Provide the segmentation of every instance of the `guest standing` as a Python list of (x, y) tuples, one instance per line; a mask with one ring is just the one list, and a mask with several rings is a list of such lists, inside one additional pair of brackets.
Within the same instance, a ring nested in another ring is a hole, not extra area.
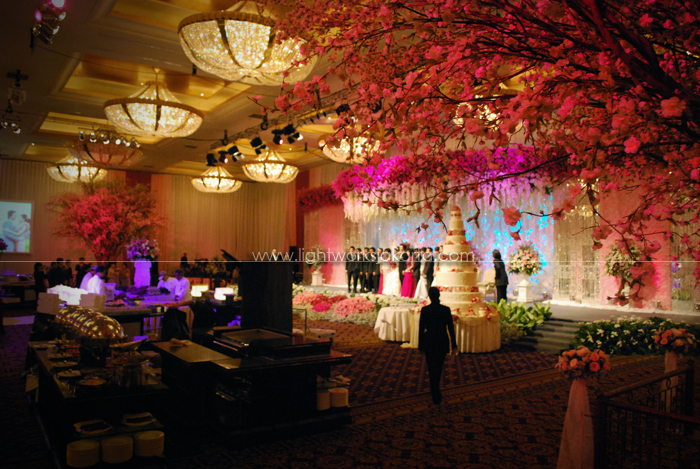
[(357, 257), (358, 257), (354, 246), (350, 246), (348, 253), (346, 254), (346, 258), (345, 263), (348, 282), (348, 292), (353, 292), (354, 294), (357, 290), (358, 276), (358, 268), (359, 266)]
[(68, 261), (67, 259), (63, 269), (63, 273), (64, 285), (70, 286), (72, 287), (74, 286), (73, 269), (71, 265), (71, 260), (69, 259)]
[(37, 261), (34, 266), (34, 273), (33, 273), (35, 285), (34, 287), (36, 295), (37, 301), (39, 298), (39, 293), (45, 293), (47, 289), (47, 282), (43, 264)]
[(371, 261), (370, 266), (370, 270), (371, 282), (372, 286), (371, 289), (372, 293), (377, 294), (379, 290), (379, 285), (381, 274), (378, 253), (374, 247), (370, 247), (370, 259)]
[(415, 293), (415, 288), (416, 286), (414, 278), (414, 269), (420, 266), (419, 261), (420, 261), (417, 249), (414, 253), (410, 254), (407, 263), (402, 284), (401, 296), (404, 297), (412, 298)]
[(80, 284), (80, 289), (87, 291), (89, 282), (95, 274), (94, 275), (96, 268), (99, 266), (93, 266), (83, 277)]
[(370, 257), (369, 248), (365, 247), (363, 252), (361, 256), (361, 283), (362, 281), (361, 290), (363, 292), (367, 292), (371, 290), (370, 266), (371, 262)]
[(79, 288), (85, 275), (90, 269), (90, 265), (84, 262), (85, 261), (83, 257), (79, 257), (79, 262), (76, 266), (76, 275), (75, 284), (76, 288)]
[(419, 349), (425, 356), (429, 374), (431, 396), (434, 403), (439, 405), (442, 400), (440, 385), (442, 371), (446, 355), (451, 352), (457, 353), (457, 346), (453, 318), (449, 307), (440, 304), (440, 292), (437, 287), (431, 287), (427, 292), (432, 303), (422, 308), (419, 325)]
[(183, 256), (181, 257), (180, 264), (180, 269), (187, 270), (188, 268), (188, 262), (187, 253), (183, 253)]
[(58, 262), (51, 262), (49, 270), (47, 274), (48, 286), (52, 288), (60, 284), (61, 284), (62, 273), (62, 269), (58, 267)]
[(403, 273), (406, 268), (406, 264), (408, 259), (408, 254), (406, 251), (406, 245), (403, 243), (399, 245), (398, 260), (398, 264), (399, 278), (403, 281)]
[(507, 301), (507, 295), (508, 277), (504, 262), (502, 260), (500, 250), (493, 250), (492, 254), (494, 259), (496, 295), (496, 302), (498, 303), (502, 300)]
[(432, 249), (431, 247), (427, 247), (425, 253), (425, 260), (424, 260), (421, 272), (421, 277), (426, 279), (426, 286), (431, 286), (433, 281), (434, 273), (434, 261)]

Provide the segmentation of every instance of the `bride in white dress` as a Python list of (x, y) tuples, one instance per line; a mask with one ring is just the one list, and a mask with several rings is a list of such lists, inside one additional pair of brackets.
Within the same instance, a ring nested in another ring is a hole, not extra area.
[(392, 261), (393, 262), (385, 262), (382, 267), (384, 269), (384, 277), (382, 294), (393, 296), (400, 296), (401, 292), (401, 282), (399, 276), (399, 272), (397, 263)]

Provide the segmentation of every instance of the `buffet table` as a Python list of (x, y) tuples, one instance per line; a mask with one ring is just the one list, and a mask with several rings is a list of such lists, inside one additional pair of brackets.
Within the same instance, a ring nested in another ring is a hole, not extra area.
[(407, 342), (411, 341), (411, 336), (413, 317), (412, 310), (408, 307), (396, 306), (398, 307), (385, 307), (380, 310), (374, 328), (380, 339), (388, 341), (392, 341)]
[[(112, 382), (113, 369), (107, 368), (100, 368), (88, 370), (80, 365), (73, 366), (86, 374), (93, 374), (107, 381), (101, 386), (85, 386), (80, 384), (85, 375), (74, 379), (66, 378), (59, 378), (59, 373), (68, 369), (61, 360), (56, 360), (49, 350), (45, 350), (46, 343), (30, 342), (30, 353), (39, 365), (37, 404), (40, 417), (59, 458), (65, 463), (65, 446), (72, 441), (89, 438), (99, 440), (103, 438), (119, 435), (129, 435), (148, 430), (160, 430), (164, 427), (157, 419), (145, 424), (127, 425), (123, 423), (125, 414), (149, 413), (157, 416), (161, 407), (160, 402), (168, 391), (168, 387), (150, 375), (146, 373), (144, 384), (134, 389), (125, 389)], [(79, 433), (75, 427), (76, 423), (103, 419), (111, 428), (105, 431), (90, 433)]]

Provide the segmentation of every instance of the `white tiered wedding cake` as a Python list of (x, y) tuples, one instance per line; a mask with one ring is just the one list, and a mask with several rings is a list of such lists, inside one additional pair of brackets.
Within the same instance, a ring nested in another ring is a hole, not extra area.
[(451, 211), (451, 216), (448, 226), (448, 232), (434, 280), (433, 285), (439, 288), (441, 292), (441, 303), (450, 307), (453, 313), (462, 316), (484, 316), (490, 313), (489, 309), (484, 301), (484, 294), (480, 292), (477, 285), (478, 279), (478, 270), (475, 265), (471, 245), (466, 239), (461, 211), (458, 206), (454, 206)]

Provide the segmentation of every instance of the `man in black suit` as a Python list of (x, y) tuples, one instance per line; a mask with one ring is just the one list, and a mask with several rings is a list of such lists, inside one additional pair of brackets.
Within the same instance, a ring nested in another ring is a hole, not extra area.
[(369, 247), (365, 247), (363, 252), (361, 256), (361, 287), (361, 292), (367, 292), (371, 290), (371, 259), (369, 249)]
[(419, 282), (421, 276), (423, 264), (425, 257), (425, 247), (418, 249), (417, 247), (414, 252), (413, 266), (413, 270), (412, 272), (415, 284), (417, 286)]
[(406, 245), (403, 243), (399, 245), (398, 262), (399, 278), (402, 284), (404, 277), (404, 271), (405, 271), (408, 258), (408, 254), (406, 251)]
[(378, 255), (374, 247), (370, 247), (370, 256), (371, 266), (370, 264), (371, 274), (370, 272), (372, 286), (371, 291), (376, 294), (378, 293), (379, 282), (381, 274), (379, 260)]
[(440, 387), (440, 381), (445, 357), (449, 352), (457, 353), (457, 346), (453, 318), (449, 307), (440, 304), (440, 292), (437, 287), (430, 287), (427, 293), (432, 303), (422, 308), (419, 325), (419, 350), (425, 354), (429, 374), (431, 395), (434, 403), (440, 405), (442, 398)]
[(434, 260), (432, 254), (432, 247), (427, 247), (425, 253), (425, 257), (422, 268), (421, 276), (426, 279), (426, 283), (429, 288), (433, 282), (434, 270)]
[(346, 268), (346, 272), (348, 280), (348, 292), (356, 292), (357, 288), (358, 276), (358, 268), (357, 255), (354, 246), (351, 246), (346, 256), (345, 264)]

